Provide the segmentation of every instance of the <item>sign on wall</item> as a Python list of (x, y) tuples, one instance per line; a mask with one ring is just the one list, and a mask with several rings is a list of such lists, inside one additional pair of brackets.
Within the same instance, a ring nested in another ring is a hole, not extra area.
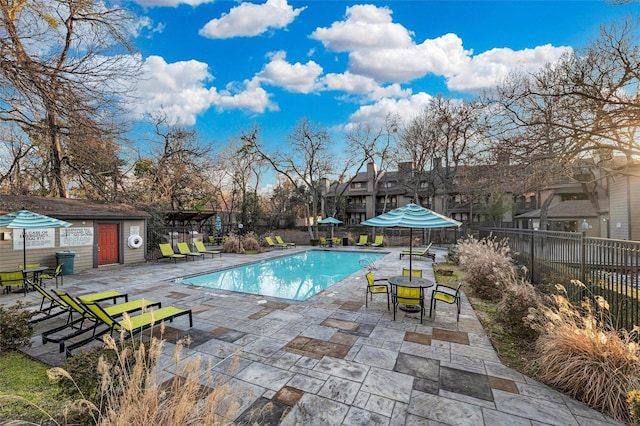
[(60, 228), (60, 247), (83, 246), (89, 246), (93, 245), (94, 238), (93, 227), (72, 227), (68, 228)]
[[(26, 247), (27, 250), (32, 249), (51, 248), (55, 247), (55, 228), (44, 228), (40, 229), (25, 229)], [(23, 229), (13, 229), (13, 250), (23, 250)]]

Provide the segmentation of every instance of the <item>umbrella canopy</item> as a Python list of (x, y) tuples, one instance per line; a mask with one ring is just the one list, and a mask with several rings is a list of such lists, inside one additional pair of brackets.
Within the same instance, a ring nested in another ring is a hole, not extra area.
[(344, 223), (341, 221), (333, 217), (328, 217), (319, 221), (318, 220), (318, 224), (327, 224), (331, 225), (330, 230), (330, 236), (333, 240), (333, 229), (334, 225), (338, 225)]
[(0, 228), (19, 229), (23, 229), (23, 265), (26, 265), (26, 229), (54, 228), (57, 227), (68, 227), (72, 225), (71, 223), (47, 216), (36, 213), (26, 210), (22, 210), (2, 215), (0, 215)]
[(319, 221), (318, 220), (318, 224), (342, 224), (343, 222), (333, 217), (328, 217)]
[[(361, 224), (378, 227), (404, 227), (410, 229), (410, 252), (412, 249), (412, 228), (427, 228), (460, 227), (462, 223), (415, 204), (407, 204), (407, 205), (397, 208), (370, 219), (362, 222)], [(409, 256), (409, 269), (412, 270), (412, 256)]]

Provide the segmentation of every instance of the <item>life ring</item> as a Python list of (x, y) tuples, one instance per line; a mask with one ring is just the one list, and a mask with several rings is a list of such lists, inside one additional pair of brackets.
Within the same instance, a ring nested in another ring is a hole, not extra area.
[(142, 237), (139, 235), (130, 235), (128, 239), (128, 246), (131, 248), (136, 249), (141, 247), (143, 243)]

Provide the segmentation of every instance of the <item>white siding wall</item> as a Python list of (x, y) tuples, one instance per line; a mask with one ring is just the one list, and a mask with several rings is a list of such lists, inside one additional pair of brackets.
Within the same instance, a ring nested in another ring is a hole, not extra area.
[(627, 199), (628, 191), (628, 178), (620, 176), (611, 180), (609, 193), (610, 199), (610, 207), (609, 211), (610, 221), (609, 227), (610, 233), (610, 238), (615, 239), (620, 239), (624, 240), (629, 239), (629, 224)]

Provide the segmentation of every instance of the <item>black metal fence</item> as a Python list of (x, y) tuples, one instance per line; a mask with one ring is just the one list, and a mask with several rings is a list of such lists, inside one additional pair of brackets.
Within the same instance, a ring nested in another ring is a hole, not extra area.
[[(607, 300), (614, 323), (619, 328), (632, 329), (634, 325), (640, 324), (640, 304), (638, 290), (640, 286), (640, 242), (589, 237), (579, 233), (516, 229), (480, 228), (479, 238), (493, 237), (500, 241), (506, 238), (517, 262), (526, 267), (527, 279), (534, 284), (561, 284), (565, 286), (571, 299), (577, 301), (587, 297), (602, 296)], [(571, 283), (574, 279), (581, 281), (587, 288)]]

